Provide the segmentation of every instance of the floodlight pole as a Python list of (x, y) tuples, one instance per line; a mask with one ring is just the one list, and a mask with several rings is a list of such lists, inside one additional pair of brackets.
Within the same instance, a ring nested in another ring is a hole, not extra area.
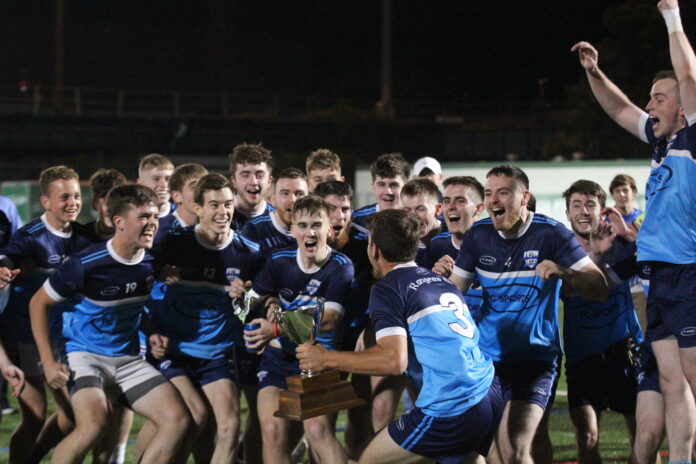
[(382, 25), (382, 60), (381, 99), (380, 104), (383, 115), (390, 118), (394, 116), (394, 110), (392, 96), (392, 0), (383, 0), (382, 5), (383, 18)]

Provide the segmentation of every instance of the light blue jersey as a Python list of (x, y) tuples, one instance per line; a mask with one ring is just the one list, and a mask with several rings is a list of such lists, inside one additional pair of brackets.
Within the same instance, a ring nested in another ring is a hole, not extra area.
[(481, 333), (481, 349), (496, 361), (555, 361), (561, 352), (561, 346), (557, 313), (561, 281), (557, 279), (542, 280), (536, 273), (536, 265), (547, 259), (567, 268), (578, 270), (592, 262), (576, 240), (575, 235), (560, 223), (543, 215), (530, 213), (528, 219), (515, 238), (505, 238), (494, 228), (491, 218), (476, 222), (466, 234), (452, 273), (472, 281), (477, 276), (484, 294), (478, 322)]
[(73, 310), (64, 314), (63, 323), (63, 334), (66, 339), (66, 348), (68, 353), (82, 351), (107, 356), (137, 355), (139, 351), (138, 331), (145, 302), (148, 300), (154, 277), (154, 258), (143, 250), (138, 258), (131, 260), (124, 259), (114, 251), (110, 241), (92, 246), (68, 258), (46, 281), (43, 287), (49, 297), (58, 302), (75, 295), (79, 296), (79, 302)]
[(436, 417), (448, 417), (462, 414), (475, 405), (486, 395), (493, 379), (494, 371), (492, 361), (483, 354), (478, 345), (480, 334), (470, 315), (459, 289), (447, 279), (413, 263), (405, 263), (397, 266), (373, 286), (369, 304), (377, 340), (390, 336), (406, 336), (409, 340), (410, 350), (416, 357), (418, 366), (414, 369), (409, 365), (409, 371), (422, 371), (422, 386), (415, 405), (429, 415)]
[(650, 175), (646, 187), (646, 210), (645, 219), (638, 234), (638, 261), (660, 261), (675, 264), (689, 264), (696, 263), (696, 181), (696, 160), (694, 156), (696, 149), (696, 114), (687, 118), (689, 126), (680, 130), (669, 140), (655, 138), (651, 120), (645, 112), (641, 120), (640, 135), (642, 140), (652, 145), (653, 149)]

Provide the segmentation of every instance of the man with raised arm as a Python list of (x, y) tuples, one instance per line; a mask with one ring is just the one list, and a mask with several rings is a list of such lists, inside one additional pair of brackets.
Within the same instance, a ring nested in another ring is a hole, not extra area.
[(477, 323), (481, 331), (480, 348), (496, 362), (496, 375), (500, 378), (506, 406), (497, 441), (504, 463), (532, 463), (531, 446), (535, 432), (547, 406), (557, 372), (557, 362), (561, 349), (558, 327), (558, 293), (562, 281), (587, 298), (606, 299), (609, 290), (603, 274), (582, 249), (572, 232), (553, 219), (527, 210), (530, 193), (527, 175), (516, 166), (500, 165), (488, 171), (484, 192), (484, 203), (490, 217), (474, 224), (464, 237), (450, 280), (466, 292), (475, 277), (479, 280), (484, 296)]
[(691, 399), (684, 378), (688, 381), (692, 392), (696, 391), (696, 314), (693, 300), (696, 271), (696, 187), (693, 180), (696, 175), (696, 125), (696, 56), (683, 31), (677, 0), (662, 0), (657, 4), (668, 28), (670, 55), (674, 71), (664, 71), (657, 74), (653, 82), (645, 112), (632, 103), (598, 67), (598, 53), (588, 42), (578, 42), (570, 51), (577, 51), (595, 97), (607, 114), (626, 130), (652, 146), (651, 173), (646, 186), (646, 216), (637, 238), (638, 261), (650, 265), (652, 271), (648, 299), (648, 321), (647, 338), (651, 343), (659, 366), (661, 386), (665, 400), (667, 433), (669, 437), (670, 460), (690, 462), (692, 437), (694, 433), (694, 417), (683, 413)]

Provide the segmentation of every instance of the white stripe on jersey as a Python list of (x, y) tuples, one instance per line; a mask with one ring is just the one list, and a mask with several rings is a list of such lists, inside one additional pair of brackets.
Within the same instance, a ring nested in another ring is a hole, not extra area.
[(585, 256), (585, 257), (581, 259), (571, 266), (570, 267), (571, 270), (578, 271), (589, 264), (593, 263), (593, 262), (589, 256)]
[(48, 279), (44, 282), (43, 286), (44, 290), (49, 297), (57, 303), (64, 301), (66, 298), (57, 293), (53, 288), (50, 283)]
[(537, 275), (535, 270), (523, 271), (512, 271), (497, 273), (483, 270), (477, 267), (475, 271), (483, 277), (492, 279), (509, 278), (531, 277), (535, 277)]
[(474, 273), (472, 273), (464, 270), (456, 266), (454, 266), (452, 272), (456, 275), (463, 278), (470, 279), (474, 278), (477, 275)]
[(649, 143), (645, 129), (646, 123), (649, 117), (648, 113), (644, 112), (641, 112), (641, 115), (638, 122), (638, 130), (639, 138), (645, 143)]
[(94, 305), (102, 307), (113, 307), (138, 302), (147, 301), (150, 297), (149, 293), (148, 295), (138, 296), (123, 299), (108, 301), (104, 301), (94, 300), (84, 296), (84, 300)]
[(440, 305), (434, 305), (423, 309), (412, 315), (407, 318), (407, 323), (411, 324), (416, 321), (431, 314), (444, 310), (451, 311), (453, 310), (449, 307), (447, 307)]
[(384, 328), (376, 332), (376, 340), (380, 340), (382, 338), (389, 336), (407, 336), (407, 332), (404, 328), (400, 327), (387, 327), (389, 328)]

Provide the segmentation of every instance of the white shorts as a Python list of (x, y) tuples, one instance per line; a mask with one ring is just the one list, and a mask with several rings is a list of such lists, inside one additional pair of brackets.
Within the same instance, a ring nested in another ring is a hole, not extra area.
[(111, 357), (85, 352), (72, 352), (67, 355), (70, 374), (69, 390), (71, 395), (84, 388), (101, 388), (112, 402), (124, 399), (130, 406), (160, 384), (168, 382), (163, 375), (139, 356), (123, 356)]

